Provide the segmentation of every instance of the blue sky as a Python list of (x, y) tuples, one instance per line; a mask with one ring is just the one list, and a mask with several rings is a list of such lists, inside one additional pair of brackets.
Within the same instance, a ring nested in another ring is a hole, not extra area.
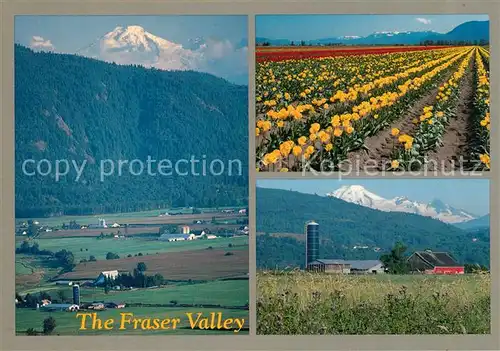
[(301, 179), (295, 180), (280, 179), (278, 180), (257, 180), (257, 187), (291, 190), (325, 196), (326, 193), (331, 192), (345, 185), (361, 185), (370, 191), (386, 198), (392, 198), (398, 196), (405, 196), (415, 201), (424, 202), (429, 202), (437, 198), (454, 207), (463, 209), (477, 215), (484, 215), (489, 213), (489, 181), (486, 179), (363, 179), (335, 180), (305, 180)]
[(256, 36), (272, 39), (309, 40), (341, 36), (365, 36), (378, 31), (424, 31), (433, 30), (441, 33), (445, 33), (465, 22), (478, 20), (483, 21), (488, 20), (488, 15), (420, 15), (415, 15), (262, 15), (256, 16)]
[(39, 16), (16, 16), (15, 23), (15, 42), (28, 46), (33, 36), (40, 36), (50, 40), (60, 51), (73, 52), (86, 45), (118, 26), (139, 25), (151, 33), (174, 42), (186, 45), (189, 39), (194, 39), (198, 37), (216, 37), (220, 39), (228, 39), (233, 42), (238, 42), (248, 37), (246, 16), (176, 16), (171, 15), (159, 16), (52, 16)]
[[(195, 69), (217, 75), (240, 84), (248, 84), (248, 74), (247, 51), (241, 49), (242, 41), (246, 47), (248, 33), (246, 16), (215, 16), (207, 15), (193, 16), (175, 15), (153, 16), (99, 16), (45, 15), (27, 16), (23, 15), (15, 17), (15, 43), (34, 48), (34, 37), (38, 44), (45, 44), (44, 49), (50, 47), (52, 51), (67, 53), (74, 53), (94, 42), (117, 27), (140, 26), (152, 34), (190, 49), (191, 40), (202, 38), (210, 46), (201, 56), (206, 57), (206, 61), (203, 65), (204, 69)], [(129, 62), (139, 64), (142, 62)]]

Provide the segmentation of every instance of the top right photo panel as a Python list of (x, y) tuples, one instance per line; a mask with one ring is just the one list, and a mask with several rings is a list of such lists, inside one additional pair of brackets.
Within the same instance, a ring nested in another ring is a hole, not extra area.
[(413, 172), (432, 171), (438, 174), (455, 172), (488, 171), (490, 167), (490, 25), (488, 15), (445, 14), (441, 15), (261, 15), (256, 17), (256, 70), (255, 74), (256, 140), (256, 171), (261, 172)]

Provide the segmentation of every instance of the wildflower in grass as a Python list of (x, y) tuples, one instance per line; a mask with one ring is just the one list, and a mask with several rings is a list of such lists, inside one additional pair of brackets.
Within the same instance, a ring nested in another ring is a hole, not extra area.
[(392, 136), (398, 136), (400, 132), (401, 131), (397, 128), (393, 128), (391, 131)]
[(391, 168), (396, 169), (398, 169), (400, 164), (398, 160), (393, 160), (391, 163)]

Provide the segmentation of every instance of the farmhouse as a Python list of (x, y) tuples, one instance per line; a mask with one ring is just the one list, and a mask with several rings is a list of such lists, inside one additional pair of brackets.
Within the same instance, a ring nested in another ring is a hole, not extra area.
[(103, 310), (105, 307), (104, 303), (97, 302), (95, 303), (90, 304), (87, 308), (89, 309), (98, 310)]
[(98, 277), (94, 280), (94, 285), (100, 285), (104, 283), (106, 278), (116, 279), (119, 274), (118, 270), (114, 270), (110, 271), (104, 271), (100, 273)]
[(379, 274), (385, 272), (382, 262), (378, 260), (342, 260), (322, 259), (318, 259), (313, 261), (308, 264), (307, 270), (317, 272), (322, 272), (334, 274)]
[(71, 311), (71, 312), (80, 310), (79, 309), (79, 306), (74, 304), (48, 304), (40, 307), (41, 310), (50, 311)]
[(425, 251), (418, 251), (412, 254), (408, 259), (411, 272), (419, 272), (427, 274), (464, 274), (464, 266), (457, 263), (453, 257), (448, 252), (432, 252), (430, 249)]
[(167, 241), (171, 242), (176, 241), (193, 240), (197, 237), (193, 234), (163, 234), (157, 239), (163, 241)]

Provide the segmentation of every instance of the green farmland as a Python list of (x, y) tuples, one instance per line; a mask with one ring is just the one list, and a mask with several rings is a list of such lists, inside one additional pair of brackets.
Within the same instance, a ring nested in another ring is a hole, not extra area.
[[(109, 302), (113, 301), (129, 304), (169, 304), (174, 301), (179, 304), (208, 304), (225, 306), (229, 308), (170, 307), (127, 307), (123, 309), (111, 309), (97, 312), (101, 319), (112, 318), (119, 318), (119, 313), (126, 312), (132, 312), (137, 317), (163, 318), (167, 315), (172, 318), (180, 318), (184, 320), (183, 327), (188, 325), (187, 318), (184, 314), (188, 312), (223, 312), (224, 317), (229, 318), (235, 317), (248, 319), (248, 310), (232, 309), (228, 307), (245, 306), (248, 302), (248, 280), (235, 280), (231, 281), (214, 281), (196, 284), (174, 285), (156, 289), (141, 289), (130, 291), (112, 291), (105, 295), (103, 288), (81, 288), (81, 297), (83, 302), (102, 301)], [(78, 331), (79, 323), (75, 313), (65, 312), (48, 312), (25, 308), (16, 308), (16, 333), (21, 336), (29, 328), (40, 329), (44, 319), (51, 315), (56, 319), (57, 327), (53, 333), (63, 335), (92, 335), (109, 333), (104, 331)], [(143, 334), (147, 333), (160, 334), (168, 334), (177, 333), (188, 334), (221, 333), (220, 331), (206, 331), (181, 328), (177, 330), (141, 331), (128, 330), (124, 331), (115, 330), (110, 333), (121, 334)], [(71, 288), (59, 288), (57, 290), (63, 290), (68, 297), (71, 293)], [(56, 290), (47, 290), (51, 294), (56, 295)], [(242, 335), (249, 331), (241, 331)]]
[(90, 237), (72, 238), (36, 239), (39, 245), (40, 249), (45, 249), (54, 252), (64, 249), (71, 251), (74, 255), (76, 260), (88, 259), (90, 255), (95, 256), (97, 260), (105, 259), (107, 253), (112, 252), (117, 254), (121, 257), (125, 257), (129, 254), (133, 256), (138, 253), (149, 254), (184, 251), (202, 249), (212, 246), (214, 249), (226, 247), (230, 244), (233, 246), (248, 245), (248, 237), (219, 238), (210, 240), (200, 240), (171, 242), (155, 240), (147, 240), (138, 238), (116, 239), (112, 238), (98, 239)]
[[(136, 220), (141, 221), (149, 217), (158, 217), (159, 215), (169, 211), (181, 214), (191, 214), (193, 209), (185, 208), (178, 208), (170, 209), (164, 208), (166, 209), (160, 209), (154, 210), (133, 212), (115, 213), (81, 216), (62, 216), (46, 218), (33, 218), (34, 221), (37, 221), (44, 225), (53, 226), (59, 226), (63, 223), (68, 223), (74, 220), (81, 225), (96, 224), (99, 217), (100, 218), (105, 218), (108, 223), (118, 222), (130, 220)], [(219, 213), (224, 207), (218, 209), (204, 208), (197, 208), (203, 213)], [(23, 222), (23, 219), (17, 219), (16, 222)]]
[[(178, 285), (168, 286), (164, 288), (150, 289), (143, 289), (128, 291), (111, 291), (106, 295), (102, 288), (83, 288), (81, 291), (81, 298), (83, 302), (102, 301), (114, 301), (130, 303), (164, 304), (173, 301), (182, 304), (210, 304), (230, 306), (244, 306), (248, 301), (249, 280), (228, 280), (226, 281), (213, 281), (205, 283)], [(68, 288), (68, 294), (72, 291)]]
[[(195, 314), (201, 312), (207, 315), (211, 312), (223, 312), (223, 318), (243, 318), (248, 326), (248, 311), (244, 310), (220, 309), (194, 308), (141, 307), (127, 307), (123, 309), (113, 309), (97, 312), (100, 319), (104, 321), (109, 318), (113, 318), (118, 325), (112, 330), (79, 330), (81, 321), (80, 319), (76, 317), (76, 313), (68, 312), (49, 312), (39, 311), (32, 309), (16, 309), (16, 335), (25, 335), (26, 329), (33, 328), (40, 331), (44, 319), (52, 316), (56, 321), (56, 328), (51, 335), (141, 335), (190, 334), (202, 335), (203, 334), (224, 334), (235, 333), (230, 331), (206, 330), (191, 329), (189, 326), (189, 320), (185, 314), (191, 312)], [(118, 330), (119, 325), (119, 321), (121, 317), (120, 313), (133, 313), (135, 318), (181, 318), (181, 324), (176, 330), (136, 330), (132, 329)], [(241, 330), (238, 334), (248, 334), (248, 330)]]

